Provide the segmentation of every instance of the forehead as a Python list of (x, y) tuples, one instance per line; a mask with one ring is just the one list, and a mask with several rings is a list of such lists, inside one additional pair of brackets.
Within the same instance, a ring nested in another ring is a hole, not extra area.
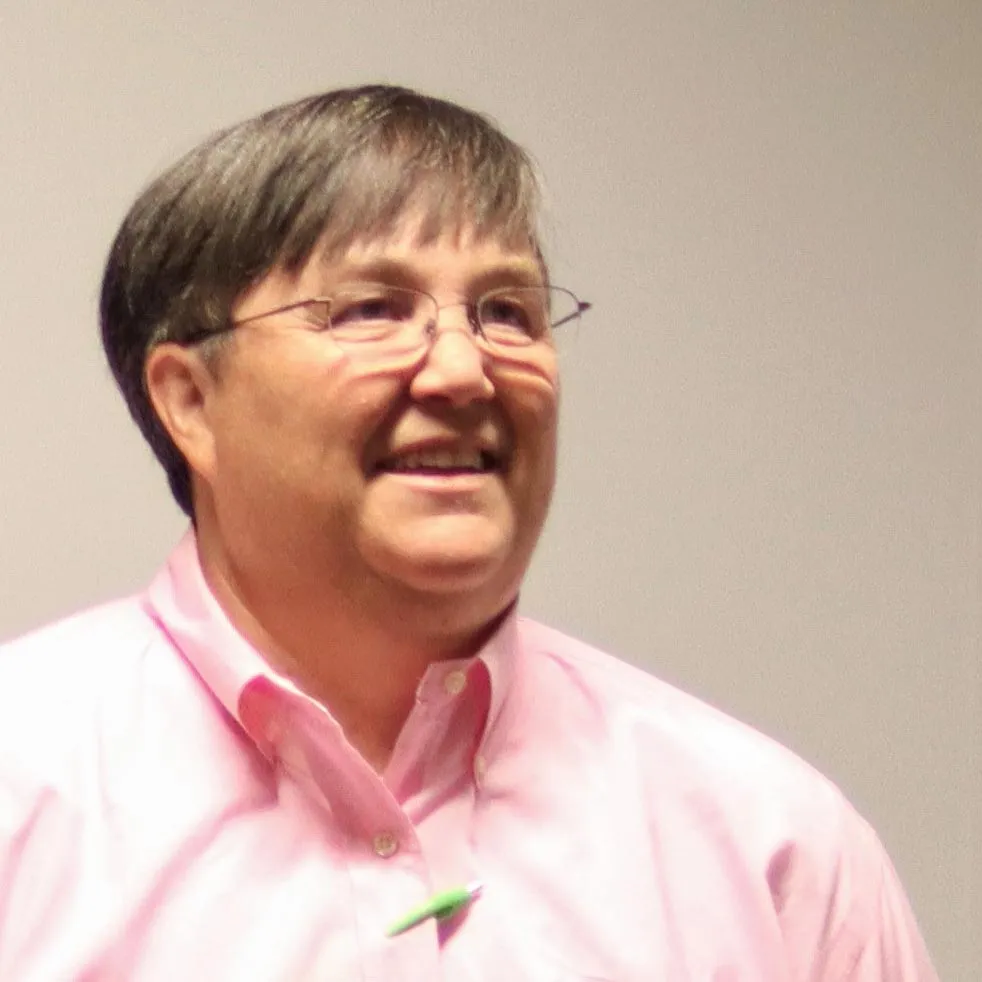
[(443, 232), (435, 236), (422, 234), (418, 224), (406, 222), (387, 234), (357, 239), (344, 245), (328, 242), (319, 245), (299, 270), (291, 272), (281, 267), (273, 270), (240, 297), (233, 311), (235, 317), (250, 316), (262, 308), (284, 304), (328, 292), (342, 282), (371, 281), (407, 286), (435, 293), (466, 294), (500, 285), (541, 285), (547, 282), (546, 269), (537, 246), (529, 242), (490, 233), (479, 234), (468, 226)]
[(531, 249), (512, 246), (494, 240), (460, 241), (449, 237), (420, 245), (409, 241), (389, 241), (358, 243), (341, 253), (321, 257), (313, 264), (317, 270), (331, 277), (348, 273), (363, 276), (375, 269), (384, 280), (386, 273), (431, 281), (480, 280), (489, 277), (524, 283), (535, 284), (544, 282), (544, 271), (538, 257)]
[(332, 239), (330, 229), (326, 229), (322, 242), (325, 251), (373, 248), (416, 248), (436, 243), (464, 248), (471, 248), (491, 243), (503, 248), (519, 249), (531, 247), (530, 240), (534, 233), (522, 223), (510, 222), (478, 221), (464, 204), (457, 214), (446, 215), (428, 200), (428, 195), (421, 193), (420, 200), (382, 225), (366, 228), (361, 234), (356, 230), (342, 239)]
[(538, 245), (521, 236), (508, 236), (498, 231), (478, 232), (471, 224), (432, 233), (422, 221), (409, 218), (385, 234), (361, 238), (342, 245), (325, 242), (313, 253), (304, 270), (305, 275), (332, 279), (346, 275), (368, 276), (374, 272), (384, 280), (387, 274), (437, 283), (459, 280), (478, 281), (487, 278), (534, 284), (544, 283), (548, 277)]

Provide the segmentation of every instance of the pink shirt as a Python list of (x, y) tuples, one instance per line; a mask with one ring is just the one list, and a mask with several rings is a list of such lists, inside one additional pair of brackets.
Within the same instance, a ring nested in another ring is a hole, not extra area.
[[(513, 615), (475, 659), (431, 666), (383, 779), (361, 761), (327, 711), (273, 672), (233, 628), (206, 587), (189, 534), (145, 595), (88, 611), (0, 648), (0, 980), (6, 982), (230, 980), (404, 982), (565, 982), (588, 979), (615, 982), (925, 982), (936, 979), (896, 875), (875, 836), (832, 785), (780, 746), (679, 691), (555, 631)], [(439, 889), (482, 880), (484, 894), (452, 924), (427, 922), (393, 939), (384, 934), (394, 920)]]

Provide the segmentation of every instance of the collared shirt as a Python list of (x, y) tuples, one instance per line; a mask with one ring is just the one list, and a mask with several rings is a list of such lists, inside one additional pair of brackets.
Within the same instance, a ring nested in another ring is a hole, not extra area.
[[(875, 835), (830, 783), (776, 743), (660, 681), (552, 630), (512, 614), (476, 658), (430, 666), (386, 772), (378, 776), (353, 749), (328, 711), (270, 668), (230, 623), (204, 582), (193, 537), (186, 537), (144, 595), (79, 614), (0, 648), (0, 982), (359, 980), (363, 982), (567, 982), (586, 979), (613, 982), (932, 982), (936, 979), (896, 875)], [(485, 884), (481, 897), (452, 921), (429, 921), (390, 939), (387, 926), (436, 891), (477, 880)]]

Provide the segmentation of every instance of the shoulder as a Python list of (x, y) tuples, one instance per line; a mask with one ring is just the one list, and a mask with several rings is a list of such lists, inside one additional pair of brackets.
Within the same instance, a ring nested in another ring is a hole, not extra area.
[(0, 646), (0, 782), (52, 787), (66, 794), (90, 777), (91, 766), (110, 743), (114, 733), (132, 733), (146, 707), (146, 696), (166, 689), (170, 678), (186, 674), (168, 641), (138, 595), (91, 608), (35, 630)]
[(851, 808), (835, 785), (802, 758), (773, 739), (693, 695), (592, 646), (522, 617), (518, 628), (533, 685), (548, 687), (555, 705), (558, 688), (575, 695), (558, 699), (559, 704), (579, 703), (592, 728), (597, 749), (633, 761), (634, 776), (664, 789), (670, 785), (686, 800), (729, 815), (733, 821), (759, 820), (765, 824), (851, 822)]
[(63, 696), (74, 700), (86, 690), (140, 655), (160, 635), (156, 625), (139, 597), (130, 597), (93, 607), (47, 625), (0, 645), (0, 699), (4, 704), (22, 702), (24, 696), (41, 692), (49, 699)]
[(612, 726), (625, 721), (652, 733), (679, 740), (696, 752), (702, 747), (711, 749), (714, 757), (724, 746), (800, 764), (800, 760), (776, 742), (703, 700), (676, 687), (643, 670), (597, 648), (526, 618), (520, 618), (520, 636), (533, 676), (565, 677), (569, 685), (587, 694), (608, 717)]
[[(561, 754), (573, 743), (577, 748), (568, 772), (597, 799), (616, 805), (619, 814), (643, 823), (645, 841), (657, 842), (662, 874), (680, 884), (710, 882), (719, 869), (727, 872), (718, 890), (735, 890), (749, 903), (764, 896), (768, 915), (775, 917), (789, 956), (804, 975), (814, 971), (822, 978), (845, 978), (860, 958), (892, 965), (928, 965), (912, 913), (879, 837), (832, 782), (786, 747), (706, 703), (595, 648), (523, 618), (519, 626), (527, 683), (550, 709), (538, 732), (562, 733)], [(889, 978), (933, 978), (928, 967), (920, 974), (905, 968)], [(616, 835), (627, 835), (622, 817)], [(570, 726), (568, 706), (579, 718)], [(635, 851), (645, 856), (643, 843)]]

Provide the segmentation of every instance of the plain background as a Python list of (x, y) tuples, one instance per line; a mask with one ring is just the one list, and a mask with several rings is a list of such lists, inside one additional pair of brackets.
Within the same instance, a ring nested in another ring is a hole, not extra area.
[(409, 84), (487, 111), (534, 153), (548, 181), (554, 278), (596, 304), (566, 355), (560, 492), (523, 600), (526, 610), (689, 689), (781, 739), (832, 777), (879, 829), (905, 881), (943, 979), (976, 982), (982, 973), (980, 626), (980, 116), (982, 112), (982, 3), (964, 2), (622, 0), (524, 3), (188, 0), (79, 3), (0, 0), (0, 461), (0, 637), (144, 584), (184, 525), (112, 386), (96, 340), (95, 303), (102, 260), (123, 212), (149, 177), (210, 131), (275, 103), (329, 87), (378, 80)]

